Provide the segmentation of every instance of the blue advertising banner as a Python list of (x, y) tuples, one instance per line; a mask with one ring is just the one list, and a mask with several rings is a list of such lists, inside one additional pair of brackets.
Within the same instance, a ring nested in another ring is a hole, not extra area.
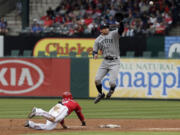
[(180, 37), (176, 36), (177, 37), (173, 36), (168, 36), (170, 37), (165, 37), (165, 49), (166, 57), (169, 58), (167, 57), (172, 58), (174, 52), (175, 53), (179, 53), (180, 55)]
[[(180, 61), (177, 59), (121, 59), (119, 72), (118, 77), (116, 83), (116, 88), (114, 93), (111, 97), (122, 98), (142, 98), (163, 99), (180, 99)], [(94, 81), (96, 73), (102, 61), (103, 60), (97, 59), (99, 60), (92, 60), (94, 59), (90, 60), (89, 89), (89, 96), (91, 97), (95, 97), (99, 94), (98, 93), (95, 86)], [(103, 92), (106, 93), (109, 91), (109, 74), (108, 74), (103, 78), (102, 83)]]

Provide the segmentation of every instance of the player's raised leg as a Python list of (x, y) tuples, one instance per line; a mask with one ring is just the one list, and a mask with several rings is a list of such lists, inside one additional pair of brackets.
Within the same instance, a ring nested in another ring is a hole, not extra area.
[[(103, 93), (102, 92), (102, 84), (98, 84), (100, 85), (96, 85), (96, 87), (99, 93), (97, 97), (95, 98), (94, 102), (95, 104), (99, 102), (99, 101), (105, 97), (105, 94)], [(101, 92), (99, 92), (100, 90)]]
[(102, 86), (101, 81), (103, 77), (107, 74), (107, 69), (103, 68), (104, 64), (103, 66), (103, 62), (102, 64), (98, 71), (96, 75), (95, 82), (96, 87), (98, 91), (98, 95), (95, 99), (94, 102), (95, 104), (99, 102), (99, 101), (105, 97), (105, 95), (102, 91)]
[(119, 64), (115, 65), (117, 66), (113, 66), (111, 70), (109, 71), (110, 75), (110, 82), (109, 80), (110, 89), (106, 96), (107, 99), (110, 99), (115, 90), (116, 86), (116, 80), (118, 76), (119, 70)]
[(52, 115), (40, 108), (33, 107), (32, 111), (31, 112), (28, 116), (29, 118), (33, 118), (35, 116), (41, 116), (47, 119), (48, 120), (53, 122), (55, 119)]

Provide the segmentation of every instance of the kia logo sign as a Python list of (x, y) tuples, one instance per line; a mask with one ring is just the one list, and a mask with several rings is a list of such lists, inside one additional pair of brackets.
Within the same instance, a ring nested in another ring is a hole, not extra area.
[(18, 60), (3, 60), (5, 61), (0, 61), (0, 92), (10, 94), (20, 94), (29, 92), (34, 90), (37, 88), (43, 83), (44, 79), (44, 75), (41, 69), (36, 65), (32, 63), (26, 61)]

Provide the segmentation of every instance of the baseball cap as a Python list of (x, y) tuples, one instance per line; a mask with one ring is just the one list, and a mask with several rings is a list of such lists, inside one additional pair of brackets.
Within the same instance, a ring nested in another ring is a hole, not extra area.
[(100, 27), (100, 29), (109, 28), (109, 25), (105, 24), (101, 24)]

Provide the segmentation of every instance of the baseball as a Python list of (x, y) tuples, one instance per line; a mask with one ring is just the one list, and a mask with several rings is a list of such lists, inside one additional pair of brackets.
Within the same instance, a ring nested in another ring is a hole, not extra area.
[(149, 4), (152, 5), (153, 5), (153, 1), (149, 1)]

